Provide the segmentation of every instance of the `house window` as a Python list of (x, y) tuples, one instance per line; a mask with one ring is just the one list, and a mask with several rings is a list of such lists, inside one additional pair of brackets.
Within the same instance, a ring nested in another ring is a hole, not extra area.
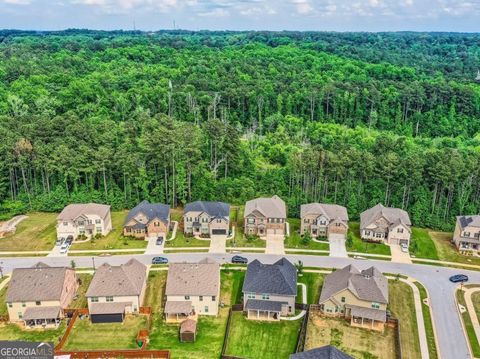
[(370, 231), (366, 231), (363, 233), (367, 236), (370, 236)]
[(13, 307), (12, 303), (8, 303), (8, 307), (11, 308)]
[(339, 227), (341, 224), (337, 222), (336, 225), (336, 227)]
[(265, 300), (269, 300), (270, 299), (269, 294), (262, 294), (262, 299)]
[(185, 298), (184, 296), (185, 300), (190, 300), (190, 296), (185, 296)]
[(255, 299), (255, 293), (248, 293), (247, 296), (248, 299)]
[(212, 296), (212, 301), (216, 301), (216, 296)]
[(375, 302), (372, 302), (371, 308), (372, 307), (374, 309), (380, 309), (380, 304)]
[(113, 296), (106, 296), (106, 302), (113, 302)]
[(85, 223), (84, 221), (80, 221), (79, 220), (78, 225), (82, 226), (86, 224)]
[(404, 229), (402, 228), (398, 228), (397, 231), (397, 233), (403, 233), (404, 231)]
[(19, 313), (17, 313), (20, 320), (21, 318), (22, 320), (23, 316), (22, 312), (18, 312)]
[(68, 222), (63, 222), (63, 226), (68, 226)]
[(97, 233), (101, 233), (102, 231), (102, 227), (96, 227), (96, 229)]
[(22, 302), (22, 307), (26, 307), (26, 303), (24, 302)]
[(209, 307), (207, 306), (205, 306), (205, 308), (204, 312), (207, 313), (209, 312)]
[(255, 219), (253, 218), (248, 218), (247, 221), (248, 224), (254, 224), (255, 223)]
[(203, 296), (199, 296), (199, 301), (203, 301)]
[(345, 297), (341, 297), (341, 302), (344, 303), (346, 302), (346, 298)]
[(304, 219), (304, 223), (310, 223), (310, 220), (308, 219)]
[(320, 225), (326, 225), (326, 221), (322, 220), (320, 221)]
[(380, 233), (376, 233), (375, 236), (377, 238), (382, 238), (382, 234)]
[(84, 235), (85, 234), (85, 230), (86, 229), (83, 228), (79, 229), (79, 233), (80, 235)]
[(463, 236), (466, 237), (470, 237), (470, 232), (464, 232)]
[(98, 297), (91, 297), (91, 302), (94, 303), (98, 302), (99, 301)]
[(126, 230), (127, 233), (131, 233), (131, 228), (127, 227)]
[(38, 306), (40, 306), (41, 305), (41, 301), (37, 301), (34, 303)]
[(101, 220), (100, 219), (96, 219), (95, 222), (96, 224), (100, 224), (101, 222)]

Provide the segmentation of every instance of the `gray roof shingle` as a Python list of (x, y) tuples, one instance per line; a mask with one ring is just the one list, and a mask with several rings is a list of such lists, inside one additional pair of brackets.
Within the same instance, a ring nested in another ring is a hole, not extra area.
[(89, 313), (93, 315), (98, 314), (115, 314), (124, 313), (127, 306), (131, 305), (131, 302), (105, 302), (101, 303), (95, 302), (97, 303), (90, 303), (90, 307)]
[(245, 293), (259, 293), (283, 295), (296, 296), (297, 294), (297, 268), (284, 257), (273, 264), (263, 264), (257, 260), (252, 261), (248, 266), (242, 290)]
[(139, 295), (141, 292), (146, 282), (147, 268), (146, 266), (137, 260), (132, 258), (126, 263), (119, 266), (112, 266), (106, 262), (98, 268), (95, 273), (86, 294), (87, 297), (112, 296)]
[(78, 217), (83, 214), (93, 215), (97, 215), (103, 219), (110, 211), (110, 206), (108, 205), (93, 203), (88, 203), (86, 204), (71, 204), (67, 205), (57, 217), (58, 220), (74, 220)]
[(345, 207), (338, 205), (334, 204), (316, 203), (305, 204), (301, 205), (301, 218), (309, 214), (319, 215), (322, 214), (326, 215), (330, 220), (338, 219), (345, 222), (349, 220), (347, 210)]
[(244, 216), (247, 216), (253, 212), (257, 211), (267, 218), (286, 218), (286, 207), (285, 203), (281, 198), (275, 195), (270, 198), (257, 198), (246, 202)]
[(335, 347), (330, 345), (317, 348), (306, 351), (293, 354), (290, 355), (290, 359), (352, 359), (354, 358), (341, 351)]
[(38, 307), (29, 307), (26, 309), (22, 318), (24, 320), (56, 319), (60, 317), (61, 310), (61, 306), (40, 306)]
[(208, 261), (204, 261), (199, 263), (171, 263), (169, 266), (165, 295), (172, 296), (178, 295), (182, 296), (187, 295), (197, 295), (214, 296), (218, 295), (220, 286), (220, 267), (218, 263)]
[(282, 308), (282, 305), (287, 304), (289, 304), (287, 302), (264, 300), (248, 299), (245, 308), (247, 310), (272, 311), (270, 312), (281, 312)]
[(170, 215), (170, 206), (168, 205), (156, 203), (149, 203), (146, 199), (130, 210), (125, 221), (125, 225), (133, 219), (140, 213), (144, 214), (148, 219), (147, 223), (156, 218), (160, 219), (163, 223), (168, 223)]
[(379, 203), (375, 206), (365, 211), (360, 214), (360, 228), (364, 228), (379, 218), (383, 216), (390, 224), (392, 224), (398, 221), (407, 226), (407, 228), (411, 226), (411, 222), (408, 213), (404, 210), (398, 208), (386, 207)]
[(214, 217), (219, 217), (229, 219), (230, 213), (230, 205), (226, 203), (222, 202), (204, 201), (196, 201), (187, 204), (184, 209), (184, 213), (192, 212), (206, 212), (209, 216)]

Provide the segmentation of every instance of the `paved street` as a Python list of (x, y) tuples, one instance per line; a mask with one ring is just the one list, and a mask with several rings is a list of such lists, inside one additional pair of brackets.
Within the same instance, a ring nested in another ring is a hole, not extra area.
[[(361, 269), (374, 265), (381, 271), (391, 273), (400, 273), (419, 280), (427, 288), (430, 297), (434, 320), (437, 330), (440, 355), (441, 359), (458, 359), (470, 357), (467, 343), (463, 334), (462, 326), (457, 311), (454, 299), (456, 285), (448, 281), (449, 276), (462, 272), (470, 277), (470, 283), (480, 284), (480, 272), (427, 265), (399, 263), (373, 260), (357, 260), (349, 258), (343, 258), (307, 255), (285, 255), (288, 259), (295, 263), (300, 260), (307, 266), (329, 268), (339, 268), (353, 263)], [(16, 267), (28, 267), (39, 261), (52, 265), (60, 265), (69, 266), (71, 259), (75, 260), (77, 267), (92, 267), (92, 258), (83, 256), (71, 257), (32, 257), (26, 258), (20, 257), (2, 258), (5, 273), (9, 272)], [(174, 253), (165, 255), (171, 262), (180, 261), (198, 261), (206, 257), (222, 262), (230, 260), (231, 255), (223, 254), (191, 253)], [(134, 257), (146, 264), (150, 263), (153, 255), (123, 255), (108, 257), (95, 257), (96, 267), (105, 262), (118, 265), (125, 262)], [(271, 264), (282, 256), (265, 254), (243, 253), (249, 260), (258, 259)]]

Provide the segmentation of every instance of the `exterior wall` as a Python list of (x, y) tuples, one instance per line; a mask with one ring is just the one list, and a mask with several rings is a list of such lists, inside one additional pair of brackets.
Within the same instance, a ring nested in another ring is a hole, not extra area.
[[(261, 215), (252, 213), (244, 217), (244, 234), (258, 235), (261, 237), (265, 237), (266, 235), (274, 232), (276, 234), (285, 234), (286, 218), (266, 218)], [(253, 219), (253, 223), (249, 223), (249, 218), (252, 222)], [(276, 223), (278, 219), (281, 223)]]
[[(218, 294), (213, 301), (212, 296), (202, 296), (202, 297), (195, 295), (190, 295), (187, 300), (185, 296), (167, 296), (167, 301), (191, 301), (194, 309), (195, 313), (202, 315), (211, 315), (215, 316), (219, 314), (218, 313), (219, 296)], [(199, 299), (202, 298), (202, 300)]]
[[(118, 302), (125, 302), (132, 303), (126, 307), (125, 310), (126, 313), (138, 312), (139, 308), (141, 305), (140, 297), (138, 296), (113, 296), (113, 303)], [(103, 297), (97, 297), (99, 301), (95, 303), (107, 303), (106, 296), (101, 296)], [(91, 310), (91, 306), (93, 302), (92, 301), (92, 297), (88, 297), (87, 299), (88, 303), (88, 307), (90, 311)]]
[[(194, 211), (192, 211), (184, 213), (184, 233), (189, 234), (190, 234), (194, 233), (194, 231), (192, 225), (195, 222), (199, 222), (199, 215), (202, 213), (200, 212)], [(200, 233), (199, 231), (195, 233)]]
[[(324, 305), (323, 312), (328, 315), (337, 316), (345, 316), (345, 305), (353, 305), (366, 308), (372, 309), (372, 301), (365, 301), (357, 298), (350, 290), (346, 289), (330, 297), (335, 300), (330, 299), (322, 303), (319, 303)], [(387, 304), (378, 303), (380, 305), (379, 310), (387, 310)], [(342, 303), (342, 297), (346, 299)], [(341, 305), (335, 304), (335, 301)]]
[[(404, 226), (399, 224), (389, 230), (387, 242), (391, 244), (399, 244), (404, 241), (407, 241), (407, 245), (409, 245), (410, 241), (411, 233), (409, 229)], [(403, 234), (402, 232), (403, 229)]]
[[(82, 218), (78, 219), (75, 221), (69, 221), (57, 220), (57, 238), (63, 237), (65, 238), (70, 235), (74, 237), (74, 239), (81, 235), (83, 230), (85, 235), (88, 237), (92, 237), (98, 233), (102, 234), (103, 236), (109, 233), (112, 229), (111, 215), (110, 210), (105, 217), (106, 218), (102, 218), (96, 215), (82, 215)], [(83, 225), (78, 224), (82, 221), (86, 222)], [(91, 226), (91, 234), (89, 229), (87, 228)], [(87, 223), (91, 220), (91, 224)], [(96, 230), (101, 227), (99, 231)], [(96, 223), (97, 220), (100, 223)]]
[[(286, 302), (289, 304), (282, 306), (282, 310), (281, 315), (289, 315), (295, 313), (295, 296), (287, 296), (277, 295), (265, 293), (251, 293), (243, 292), (243, 303), (245, 308), (247, 303), (248, 299), (253, 299), (269, 301), (275, 301)], [(269, 299), (264, 299), (262, 298), (264, 294), (269, 294)]]
[[(21, 316), (23, 316), (27, 308), (32, 307), (38, 307), (34, 301), (28, 301), (26, 302), (14, 302), (7, 304), (8, 313), (10, 322), (22, 322)], [(60, 300), (55, 300), (53, 301), (41, 301), (39, 306), (60, 306)]]
[(328, 226), (328, 234), (333, 233), (338, 234), (342, 234), (346, 235), (348, 230), (348, 225), (347, 225), (343, 222), (339, 220), (333, 220)]
[(212, 234), (213, 230), (220, 229), (222, 229), (226, 231), (226, 235), (228, 235), (229, 229), (229, 220), (227, 221), (223, 219), (214, 219), (213, 220), (210, 224), (210, 226), (209, 232), (210, 236), (214, 235)]
[[(301, 234), (305, 234), (306, 231), (309, 231), (312, 237), (327, 237), (331, 233), (346, 234), (348, 230), (348, 224), (345, 225), (345, 223), (337, 219), (328, 220), (325, 216), (318, 214), (308, 214), (301, 219)], [(336, 226), (338, 222), (339, 226)], [(315, 229), (314, 226), (316, 226), (316, 231)]]
[(456, 246), (458, 250), (474, 250), (472, 251), (480, 250), (480, 240), (479, 236), (480, 232), (480, 228), (477, 227), (467, 226), (462, 231), (459, 221), (457, 220), (455, 229), (453, 237), (453, 241)]
[[(228, 234), (230, 222), (229, 218), (226, 220), (222, 219), (219, 223), (217, 219), (210, 216), (205, 212), (196, 212), (192, 211), (184, 214), (184, 233), (197, 235), (204, 234), (211, 236), (214, 229), (225, 229), (227, 234)], [(193, 227), (193, 222), (199, 222), (200, 226), (198, 229)]]
[[(153, 219), (147, 226), (147, 231), (148, 235), (155, 236), (159, 236), (157, 235), (164, 234), (164, 235), (168, 234), (169, 229), (170, 221), (166, 223), (162, 221), (159, 219)], [(154, 225), (158, 223), (158, 226)]]
[[(393, 228), (389, 229), (389, 224), (384, 218), (380, 218), (380, 219), (360, 229), (361, 238), (374, 241), (390, 243), (391, 244), (400, 244), (400, 240), (407, 241), (409, 245), (411, 234), (411, 232), (404, 226), (400, 224)], [(404, 228), (403, 233), (398, 233), (398, 228)], [(376, 228), (380, 226), (380, 229)]]

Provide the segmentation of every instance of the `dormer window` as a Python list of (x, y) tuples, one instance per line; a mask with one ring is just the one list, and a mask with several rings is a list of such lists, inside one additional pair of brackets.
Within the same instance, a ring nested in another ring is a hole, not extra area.
[(470, 237), (470, 232), (464, 232), (463, 235), (465, 237)]
[(402, 228), (398, 228), (397, 231), (397, 233), (403, 233), (404, 231), (404, 229)]

